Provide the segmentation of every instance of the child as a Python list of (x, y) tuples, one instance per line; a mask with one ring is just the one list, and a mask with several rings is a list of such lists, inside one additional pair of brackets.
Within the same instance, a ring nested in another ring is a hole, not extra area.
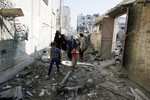
[(62, 58), (61, 51), (57, 48), (56, 47), (56, 43), (54, 42), (51, 43), (50, 57), (50, 66), (48, 72), (48, 76), (47, 74), (46, 79), (49, 79), (50, 77), (51, 72), (54, 62), (56, 63), (57, 69), (59, 73), (59, 64), (62, 60)]
[(77, 68), (77, 60), (79, 51), (78, 53), (77, 49), (77, 45), (75, 45), (74, 49), (71, 51), (72, 55), (72, 65), (73, 69), (76, 68)]

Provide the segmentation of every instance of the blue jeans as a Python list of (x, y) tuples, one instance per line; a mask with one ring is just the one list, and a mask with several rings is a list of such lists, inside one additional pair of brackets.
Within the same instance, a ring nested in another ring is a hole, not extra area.
[(51, 72), (54, 62), (56, 62), (56, 66), (58, 71), (59, 71), (59, 59), (51, 59), (50, 62), (50, 66), (48, 72), (48, 76), (50, 76)]

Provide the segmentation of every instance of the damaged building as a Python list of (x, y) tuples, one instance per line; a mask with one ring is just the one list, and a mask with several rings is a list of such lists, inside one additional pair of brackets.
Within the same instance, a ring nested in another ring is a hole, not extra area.
[[(125, 35), (121, 45), (124, 49), (122, 49), (121, 55), (122, 60), (121, 63), (124, 69), (125, 68), (126, 70), (129, 78), (134, 81), (140, 85), (148, 91), (150, 91), (150, 67), (149, 68), (150, 63), (149, 61), (150, 55), (149, 51), (150, 51), (150, 28), (149, 30), (150, 25), (149, 21), (150, 15), (150, 1), (148, 0), (124, 0), (116, 6), (105, 13), (105, 16), (100, 16), (104, 19), (102, 20), (106, 19), (106, 15), (108, 18), (112, 18), (110, 19), (115, 20), (121, 16), (124, 15), (126, 15), (125, 24), (125, 29), (124, 31)], [(103, 21), (97, 20), (95, 27), (97, 33), (102, 31), (105, 33), (103, 34), (107, 34), (108, 33), (103, 31), (106, 31), (103, 29), (100, 31), (101, 27), (99, 26), (108, 26), (108, 25), (103, 23), (101, 24), (99, 23)], [(97, 39), (97, 41), (93, 42), (94, 45), (97, 51), (98, 49), (100, 53), (101, 52), (100, 46), (103, 45), (102, 40)], [(107, 48), (113, 49), (108, 51), (109, 54), (113, 52), (111, 51), (114, 51), (113, 43), (115, 43), (116, 42), (112, 41), (110, 46), (105, 47)], [(114, 20), (114, 24), (111, 25), (114, 29), (113, 33), (111, 32), (115, 37), (116, 39), (115, 29), (115, 22)], [(102, 36), (100, 35), (93, 34), (91, 35), (96, 35), (96, 37), (96, 38), (100, 38), (98, 36)], [(114, 40), (115, 40), (113, 35), (113, 38), (111, 35), (111, 39)], [(99, 44), (98, 43), (102, 44), (99, 46), (98, 47)], [(110, 57), (105, 57), (108, 58)]]
[(53, 41), (54, 34), (56, 30), (56, 19), (55, 12), (56, 14), (55, 5), (55, 0), (0, 0), (0, 83), (7, 81), (10, 78), (16, 74), (20, 71), (26, 66), (30, 64), (34, 61), (34, 59), (38, 57), (39, 51), (40, 51), (45, 48), (48, 47), (50, 42)]

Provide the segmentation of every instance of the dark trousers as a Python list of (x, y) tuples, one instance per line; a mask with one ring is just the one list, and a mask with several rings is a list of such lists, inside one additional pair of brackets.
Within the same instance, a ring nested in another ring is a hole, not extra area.
[(54, 62), (56, 62), (57, 71), (59, 71), (59, 59), (51, 59), (50, 62), (50, 66), (48, 72), (48, 76), (50, 76), (51, 72)]
[(83, 60), (84, 49), (83, 52), (81, 49), (79, 50), (80, 60)]

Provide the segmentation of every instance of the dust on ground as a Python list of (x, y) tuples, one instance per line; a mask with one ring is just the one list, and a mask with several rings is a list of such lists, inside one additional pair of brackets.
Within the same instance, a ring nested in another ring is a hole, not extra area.
[[(6, 89), (15, 88), (13, 87), (21, 86), (24, 94), (24, 99), (27, 100), (134, 100), (135, 98), (131, 92), (130, 89), (129, 80), (125, 77), (124, 76), (119, 78), (109, 69), (112, 67), (116, 67), (116, 65), (111, 63), (113, 60), (105, 60), (103, 61), (95, 60), (95, 55), (92, 55), (92, 49), (90, 48), (89, 47), (85, 54), (85, 62), (83, 63), (78, 63), (78, 67), (71, 74), (65, 84), (61, 89), (58, 89), (59, 86), (58, 86), (60, 82), (64, 79), (65, 75), (70, 71), (72, 71), (72, 69), (69, 65), (70, 61), (67, 61), (67, 55), (64, 51), (63, 56), (64, 64), (61, 64), (60, 67), (62, 73), (61, 74), (57, 72), (57, 69), (55, 65), (53, 67), (50, 79), (46, 81), (45, 76), (46, 76), (48, 71), (49, 63), (44, 63), (40, 60), (37, 60), (32, 64), (26, 67), (25, 68), (22, 72), (18, 73), (14, 78), (5, 83), (1, 85), (0, 86), (0, 90), (3, 91)], [(111, 64), (109, 65), (110, 62)], [(14, 99), (9, 99), (12, 100)]]

